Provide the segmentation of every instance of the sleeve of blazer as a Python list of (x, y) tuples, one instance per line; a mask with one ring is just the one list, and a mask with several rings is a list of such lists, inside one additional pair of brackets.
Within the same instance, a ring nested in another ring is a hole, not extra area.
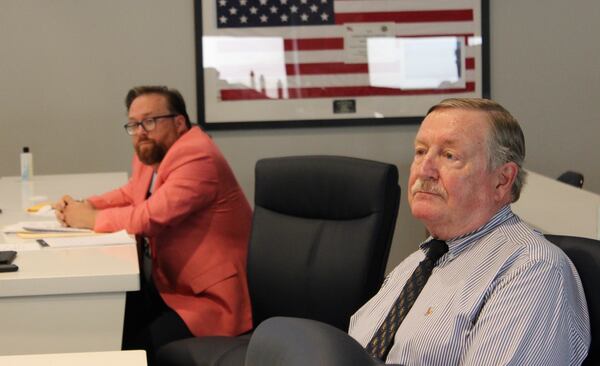
[[(98, 232), (112, 232), (124, 229), (131, 234), (153, 236), (162, 230), (165, 226), (177, 224), (192, 212), (200, 211), (212, 204), (217, 194), (217, 171), (213, 160), (209, 154), (200, 150), (197, 145), (188, 144), (179, 147), (165, 157), (158, 171), (155, 185), (156, 189), (150, 198), (139, 203), (125, 206), (102, 209), (97, 216), (94, 230)], [(129, 187), (117, 192), (111, 192), (109, 197), (118, 200), (128, 196), (128, 190), (135, 187)]]
[(88, 200), (96, 210), (101, 210), (112, 207), (118, 207), (130, 205), (133, 203), (132, 194), (131, 196), (132, 188), (132, 184), (131, 179), (128, 183), (121, 187), (98, 196), (92, 196), (86, 199)]

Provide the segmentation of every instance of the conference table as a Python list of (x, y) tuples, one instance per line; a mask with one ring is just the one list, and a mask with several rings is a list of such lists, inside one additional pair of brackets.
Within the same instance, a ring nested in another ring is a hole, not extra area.
[[(0, 237), (0, 250), (15, 249), (18, 253), (14, 262), (20, 269), (16, 272), (0, 272), (0, 355), (83, 352), (118, 351), (121, 347), (126, 292), (139, 290), (139, 268), (135, 244), (88, 246), (60, 248), (42, 247), (37, 242), (2, 233)], [(45, 221), (53, 218), (32, 216), (25, 209), (41, 202), (54, 202), (67, 192), (77, 199), (111, 190), (127, 181), (127, 173), (95, 173), (83, 174), (36, 176), (24, 183), (17, 177), (0, 177), (0, 227), (24, 221)]]
[(50, 366), (54, 365), (67, 366), (82, 366), (80, 365), (90, 366), (147, 366), (145, 350), (135, 350), (133, 351), (114, 351), (94, 352), (72, 353), (46, 354), (0, 356), (0, 365), (5, 366)]

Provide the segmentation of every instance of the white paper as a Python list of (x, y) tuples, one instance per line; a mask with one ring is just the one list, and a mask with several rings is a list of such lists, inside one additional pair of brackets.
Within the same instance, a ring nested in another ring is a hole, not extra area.
[(27, 251), (32, 251), (41, 250), (42, 248), (38, 243), (34, 241), (34, 242), (12, 243), (4, 243), (0, 244), (0, 250), (4, 251), (9, 250), (13, 250), (18, 252)]
[(44, 239), (46, 244), (51, 247), (71, 247), (94, 246), (130, 244), (134, 244), (136, 240), (124, 230), (118, 232), (107, 234), (103, 234), (91, 236), (65, 237), (48, 238)]
[(47, 232), (51, 233), (56, 232), (88, 232), (93, 235), (93, 231), (87, 229), (83, 229), (67, 227), (62, 226), (57, 220), (51, 220), (49, 221), (42, 221), (20, 222), (12, 225), (8, 225), (4, 227), (2, 231), (7, 234), (12, 234), (22, 232)]
[(395, 23), (356, 23), (354, 24), (348, 24), (344, 25), (344, 45), (345, 63), (368, 63), (367, 44), (369, 38), (387, 38), (394, 39), (394, 35)]
[(14, 234), (18, 232), (23, 231), (22, 227), (22, 223), (16, 223), (18, 224), (7, 225), (3, 227), (2, 232), (5, 234)]
[(24, 231), (43, 232), (88, 232), (93, 233), (93, 231), (88, 229), (75, 228), (62, 226), (57, 220), (45, 221), (26, 222), (22, 222)]

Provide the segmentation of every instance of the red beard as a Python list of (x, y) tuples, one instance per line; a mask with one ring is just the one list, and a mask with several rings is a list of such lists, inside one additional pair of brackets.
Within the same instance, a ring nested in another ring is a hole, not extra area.
[(167, 149), (161, 144), (153, 140), (149, 139), (145, 139), (138, 142), (135, 146), (135, 150), (138, 157), (141, 162), (147, 165), (153, 165), (161, 162), (166, 154)]

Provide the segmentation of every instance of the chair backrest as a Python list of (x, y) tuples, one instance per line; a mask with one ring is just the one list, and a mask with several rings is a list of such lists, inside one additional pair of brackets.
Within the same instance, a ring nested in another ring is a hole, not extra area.
[(334, 156), (298, 156), (263, 159), (256, 163), (255, 204), (252, 233), (250, 241), (248, 263), (248, 276), (255, 326), (267, 318), (275, 316), (290, 316), (320, 320), (346, 331), (351, 315), (378, 290), (382, 282), (397, 216), (400, 193), (397, 168), (390, 164), (354, 158)]
[(600, 283), (598, 279), (600, 278), (600, 241), (586, 238), (569, 236), (553, 235), (544, 235), (548, 240), (562, 249), (572, 261), (578, 272), (584, 289), (590, 317), (591, 331), (591, 343), (588, 356), (582, 365), (600, 365)]
[(573, 186), (578, 188), (582, 188), (584, 183), (584, 177), (582, 173), (571, 171), (567, 171), (563, 173), (557, 178), (557, 180), (562, 182)]

